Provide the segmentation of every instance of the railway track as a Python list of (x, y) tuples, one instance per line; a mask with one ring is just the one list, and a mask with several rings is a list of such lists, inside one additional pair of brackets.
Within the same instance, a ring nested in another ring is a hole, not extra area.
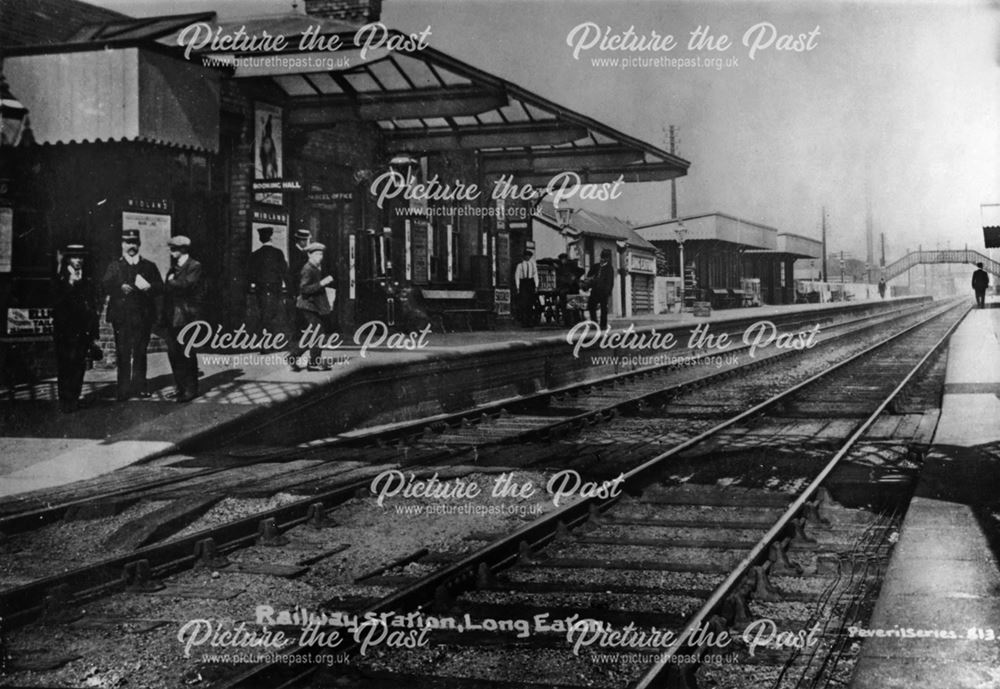
[[(551, 540), (555, 536), (551, 534), (535, 537), (539, 534), (544, 533), (545, 529), (534, 525), (530, 525), (519, 529), (519, 536), (516, 541), (516, 547), (512, 548), (510, 542), (500, 548), (500, 552), (506, 552), (505, 557), (497, 564), (488, 565), (485, 573), (480, 565), (484, 564), (488, 559), (473, 563), (467, 560), (479, 556), (458, 557), (453, 553), (430, 553), (430, 557), (425, 553), (418, 552), (402, 558), (398, 568), (383, 568), (373, 576), (359, 577), (361, 583), (370, 590), (376, 591), (394, 588), (396, 592), (383, 602), (381, 608), (387, 610), (400, 610), (426, 604), (428, 600), (439, 599), (439, 603), (448, 599), (449, 589), (459, 589), (470, 584), (470, 572), (472, 580), (479, 578), (483, 579), (481, 583), (487, 591), (496, 584), (491, 584), (488, 572), (494, 567), (501, 567), (517, 559), (533, 560), (534, 556), (530, 554), (534, 548)], [(707, 386), (705, 381), (697, 381), (683, 388), (677, 388), (664, 391), (661, 385), (659, 391), (653, 390), (649, 392), (647, 399), (651, 402), (661, 399), (674, 399), (667, 406), (657, 409), (655, 405), (640, 409), (640, 405), (633, 400), (624, 403), (618, 400), (620, 406), (628, 405), (644, 417), (656, 418), (657, 413), (666, 412), (670, 416), (676, 416), (677, 405), (687, 398), (689, 410), (704, 405), (691, 398), (696, 398), (700, 395), (714, 394), (711, 386)], [(669, 540), (663, 532), (664, 527), (674, 530), (678, 528), (693, 528), (712, 529), (710, 525), (696, 525), (691, 518), (676, 514), (671, 517), (666, 517), (647, 514), (646, 522), (651, 520), (652, 524), (630, 524), (626, 518), (624, 524), (629, 530), (640, 529), (648, 527), (654, 530), (642, 534), (636, 533), (632, 535), (637, 542), (628, 547), (654, 549), (666, 547), (664, 543)], [(713, 426), (712, 430), (701, 433), (691, 432), (691, 426), (695, 426), (693, 417), (687, 421), (687, 433), (682, 435), (685, 439), (657, 458), (645, 462), (640, 469), (647, 466), (652, 462), (659, 464), (668, 458), (683, 460), (687, 451), (688, 455), (698, 444), (707, 442), (712, 436), (731, 428), (742, 419), (758, 416), (760, 411), (756, 406), (751, 414), (742, 414), (733, 420), (719, 424), (716, 419), (702, 420), (701, 426)], [(583, 500), (565, 508), (576, 516), (569, 516), (562, 514), (562, 510), (558, 510), (554, 513), (560, 514), (560, 519), (566, 526), (563, 530), (581, 522), (591, 520), (608, 519), (610, 525), (617, 517), (617, 510), (611, 518), (597, 516), (597, 511), (608, 506), (600, 501), (590, 500)], [(307, 519), (304, 514), (294, 518), (289, 518), (293, 512), (291, 507), (288, 513), (278, 513), (275, 517), (275, 526), (279, 527), (277, 531), (283, 532), (296, 525), (313, 522), (316, 526), (322, 525), (322, 518), (328, 511), (325, 502), (323, 507), (313, 508)], [(652, 443), (647, 439), (625, 448), (616, 447), (616, 454), (608, 464), (612, 467), (623, 467), (634, 466), (634, 460), (632, 466), (626, 463), (631, 460), (643, 459), (640, 448), (648, 453), (649, 447), (655, 447), (657, 443)], [(187, 558), (186, 566), (200, 559), (211, 566), (222, 566), (219, 561), (212, 561), (218, 556), (220, 548), (211, 548), (202, 537), (194, 542), (201, 542), (200, 554), (196, 557), (189, 554), (183, 556), (182, 549), (179, 545), (175, 553), (179, 559)], [(739, 547), (731, 547), (727, 551), (725, 547), (733, 546), (734, 542), (741, 540), (726, 536), (715, 538), (708, 538), (706, 532), (691, 532), (688, 545), (690, 546), (701, 537), (706, 537), (705, 543), (716, 542), (716, 547), (712, 551), (716, 554), (723, 552), (733, 554), (741, 551)], [(257, 674), (242, 680), (236, 685), (243, 686), (272, 686), (272, 680), (277, 682), (284, 681), (286, 677), (271, 677)], [(276, 535), (273, 531), (258, 528), (250, 538), (245, 538), (239, 543), (237, 538), (230, 542), (226, 542), (226, 550), (231, 552), (233, 541), (238, 545), (245, 545), (258, 540), (258, 536), (265, 540)], [(150, 581), (132, 565), (130, 579), (127, 583), (134, 589), (140, 590), (144, 587), (150, 585)], [(414, 564), (417, 572), (429, 569), (435, 570), (432, 578), (436, 577), (436, 583), (429, 584), (425, 581), (416, 582), (411, 575), (414, 570)], [(668, 501), (671, 493), (665, 488), (666, 492), (659, 498), (655, 499), (645, 496), (636, 507), (640, 509), (649, 509), (649, 503), (655, 505)], [(300, 563), (312, 559), (316, 561), (322, 560), (324, 555), (328, 556), (338, 549), (327, 547), (325, 551), (321, 548), (319, 553), (306, 557), (300, 557)], [(364, 603), (365, 596), (353, 596), (353, 600), (347, 600), (343, 596), (330, 603), (341, 609), (345, 608), (347, 602)], [(607, 524), (601, 528), (612, 528), (612, 532), (602, 532), (592, 537), (599, 539), (621, 539), (621, 531), (615, 532), (614, 527)], [(448, 443), (447, 446), (460, 446), (487, 447), (478, 433), (473, 436), (473, 443)], [(378, 670), (365, 666), (362, 662), (356, 669), (365, 677), (385, 670)], [(628, 473), (630, 484), (630, 489), (634, 489), (632, 482), (639, 480), (638, 476), (645, 474), (649, 469), (642, 471), (636, 469)], [(425, 437), (414, 440), (416, 444), (430, 441), (435, 434), (432, 428), (429, 434), (426, 430), (421, 434)], [(569, 442), (563, 449), (567, 461), (571, 458), (572, 450), (580, 448)], [(464, 433), (477, 430), (471, 426), (459, 426), (455, 430), (460, 437)], [(253, 525), (260, 527), (260, 514), (256, 514), (243, 528), (247, 528)], [(589, 417), (596, 420), (601, 419), (608, 421), (606, 412), (600, 412)], [(50, 610), (57, 607), (58, 600), (51, 600), (51, 592), (47, 597)], [(721, 519), (723, 528), (732, 528), (733, 519)], [(150, 572), (154, 574), (166, 573), (169, 569), (163, 568), (159, 570), (151, 565)], [(595, 561), (594, 552), (583, 556), (582, 560), (591, 562)], [(609, 547), (608, 543), (588, 543), (587, 547)], [(872, 528), (870, 523), (863, 522), (861, 532), (863, 533)], [(841, 541), (837, 541), (839, 548), (845, 547), (843, 539), (851, 536), (842, 534)], [(85, 600), (88, 595), (93, 592), (84, 590), (78, 599)], [(361, 486), (350, 486), (344, 493), (345, 498), (354, 489)], [(660, 442), (665, 442), (668, 434), (661, 433), (658, 437)], [(762, 497), (766, 501), (774, 501), (773, 495), (767, 493), (768, 497)], [(206, 677), (211, 677), (213, 673), (209, 670), (205, 670), (202, 674)], [(744, 529), (743, 536), (754, 533), (752, 529)], [(769, 408), (776, 406), (779, 402), (772, 401), (767, 403)], [(509, 575), (516, 578), (518, 569), (514, 568)], [(704, 581), (700, 581), (699, 586), (703, 589), (709, 585)], [(538, 565), (524, 565), (529, 568), (534, 567), (533, 571), (537, 572)], [(699, 507), (689, 505), (685, 509), (702, 509)], [(583, 547), (580, 543), (574, 543), (572, 548)], [(684, 551), (689, 553), (683, 557), (690, 557), (691, 547)], [(135, 556), (140, 553), (132, 553), (132, 562), (136, 562)], [(562, 574), (566, 575), (567, 567), (559, 570)], [(523, 428), (515, 427), (515, 431), (523, 433)], [(468, 599), (469, 605), (476, 603), (475, 599)], [(612, 571), (620, 574), (623, 570), (619, 568)], [(240, 564), (238, 568), (247, 569), (244, 564)], [(498, 418), (501, 423), (505, 420), (504, 416)], [(576, 423), (569, 426), (570, 429), (580, 424)], [(41, 608), (45, 608), (45, 599), (43, 599)], [(770, 505), (767, 509), (774, 509), (776, 505)], [(588, 413), (593, 410), (585, 409), (583, 413)], [(675, 498), (678, 489), (673, 489)], [(744, 505), (749, 510), (753, 505)], [(810, 385), (817, 385), (819, 381), (815, 381)], [(265, 567), (259, 571), (263, 572), (269, 568)], [(279, 664), (278, 669), (287, 668)], [(549, 444), (550, 455), (553, 445)], [(508, 458), (503, 467), (510, 463)], [(614, 421), (624, 421), (627, 419), (617, 419)], [(607, 461), (607, 456), (599, 461)], [(784, 501), (788, 502), (789, 498), (785, 496)], [(627, 570), (633, 573), (640, 570)], [(109, 588), (122, 588), (118, 585)], [(848, 522), (856, 517), (850, 516)], [(861, 577), (863, 581), (867, 582), (867, 578)], [(460, 598), (458, 604), (466, 599)], [(547, 434), (552, 437), (551, 429)], [(455, 476), (462, 475), (460, 470)], [(422, 602), (416, 601), (423, 596)], [(105, 569), (114, 569), (110, 565)], [(461, 638), (473, 638), (473, 635)], [(579, 405), (572, 408), (579, 410)], [(757, 524), (758, 531), (762, 525)], [(192, 543), (187, 543), (186, 546), (190, 547)], [(721, 381), (721, 377), (713, 380)], [(655, 491), (648, 494), (656, 495)], [(571, 561), (574, 558), (567, 555)], [(556, 415), (561, 421), (565, 420)], [(521, 546), (522, 540), (526, 545)], [(732, 385), (733, 380), (727, 382)], [(760, 492), (761, 497), (766, 494)], [(457, 584), (455, 578), (458, 573)], [(428, 592), (432, 593), (428, 599)], [(617, 527), (624, 526), (618, 523)], [(497, 552), (494, 546), (492, 551)], [(451, 572), (450, 579), (447, 573)], [(641, 523), (642, 518), (637, 517)], [(553, 523), (549, 518), (548, 523)], [(659, 533), (654, 529), (660, 529)], [(688, 546), (682, 546), (682, 550)], [(640, 558), (637, 562), (643, 562)], [(304, 569), (300, 565), (299, 570)], [(603, 605), (608, 606), (606, 601)], [(535, 582), (541, 584), (545, 582)], [(674, 587), (679, 589), (684, 587)]]
[[(895, 516), (822, 505), (820, 487), (937, 351), (961, 318), (953, 311), (936, 316), (673, 447), (624, 475), (619, 486), (633, 496), (596, 495), (563, 507), (453, 563), (407, 584), (396, 578), (397, 592), (352, 610), (359, 620), (384, 619), (383, 623), (359, 623), (338, 650), (353, 652), (348, 668), (303, 667), (293, 661), (297, 655), (316, 651), (310, 644), (289, 650), (283, 661), (259, 666), (214, 686), (421, 686), (620, 686), (624, 680), (638, 687), (695, 685), (697, 672), (714, 686), (747, 686), (746, 674), (777, 686), (813, 685), (834, 678), (848, 643), (843, 631), (871, 603), (897, 520)], [(670, 458), (736, 423), (751, 418), (757, 425), (798, 416), (823, 388), (835, 392), (846, 385), (854, 400), (849, 418), (857, 419), (817, 474), (803, 475), (804, 488), (772, 490), (660, 485)], [(604, 666), (609, 654), (579, 652), (602, 640), (619, 639), (618, 650), (634, 648), (623, 641), (629, 633), (644, 636), (637, 648), (655, 654), (653, 667)], [(403, 625), (394, 631), (417, 647), (389, 648), (394, 622)], [(562, 618), (574, 633), (547, 623)], [(708, 657), (720, 661), (700, 670), (700, 659)], [(869, 381), (861, 396), (852, 381)], [(341, 601), (331, 600), (319, 608), (335, 610)], [(777, 578), (791, 595), (782, 596)], [(668, 630), (674, 640), (662, 644)]]
[[(450, 446), (475, 446), (503, 441), (516, 442), (590, 421), (628, 403), (642, 404), (644, 400), (677, 389), (679, 366), (668, 364), (624, 371), (597, 380), (580, 383), (448, 414), (315, 440), (294, 447), (242, 446), (236, 440), (231, 447), (202, 453), (175, 463), (183, 474), (142, 481), (105, 477), (77, 490), (83, 494), (60, 500), (59, 493), (28, 499), (13, 499), (0, 506), (0, 533), (10, 536), (67, 518), (77, 519), (117, 513), (142, 500), (156, 500), (186, 490), (200, 491), (209, 485), (220, 485), (228, 491), (250, 494), (276, 484), (275, 474), (283, 474), (280, 484), (290, 487), (313, 483), (328, 461), (381, 464), (403, 444), (404, 463), (417, 465), (440, 461)], [(830, 330), (843, 336), (912, 315), (921, 309), (911, 306), (888, 312), (877, 318), (862, 317), (835, 324)], [(772, 355), (727, 368), (727, 375), (773, 362)], [(686, 371), (690, 385), (707, 384), (718, 377)], [(783, 319), (776, 322), (792, 330), (817, 321)], [(741, 344), (726, 351), (736, 357), (749, 348)], [(729, 329), (715, 333), (736, 337), (742, 331)], [(575, 401), (571, 409), (557, 404), (567, 398)], [(263, 476), (247, 478), (245, 474), (260, 471)], [(422, 439), (434, 440), (415, 449)], [(395, 448), (381, 449), (386, 443), (395, 443)], [(306, 466), (289, 467), (297, 462)]]
[[(16, 624), (49, 609), (127, 587), (144, 587), (149, 579), (185, 570), (204, 560), (207, 553), (228, 552), (257, 543), (261, 535), (321, 520), (319, 516), (366, 489), (373, 475), (384, 466), (407, 468), (433, 465), (426, 475), (462, 464), (532, 467), (564, 464), (601, 473), (596, 464), (628, 470), (652, 446), (670, 439), (661, 433), (631, 444), (613, 458), (597, 451), (581, 457), (578, 445), (536, 447), (512, 460), (506, 445), (541, 438), (551, 441), (593, 423), (606, 422), (620, 409), (636, 407), (733, 378), (737, 374), (801, 356), (801, 352), (773, 353), (710, 375), (689, 368), (672, 377), (670, 367), (625, 373), (596, 383), (575, 386), (508, 405), (516, 412), (509, 415), (501, 405), (477, 415), (474, 423), (463, 413), (429, 425), (402, 424), (387, 433), (398, 445), (385, 447), (386, 435), (336, 440), (298, 449), (306, 466), (290, 471), (269, 471), (262, 477), (242, 480), (221, 489), (212, 485), (206, 498), (206, 487), (219, 476), (217, 470), (165, 486), (161, 480), (150, 493), (121, 493), (71, 505), (85, 517), (128, 509), (141, 501), (166, 504), (143, 523), (143, 516), (135, 517), (137, 537), (127, 532), (113, 555), (84, 566), (62, 567), (8, 542), (7, 554), (31, 563), (26, 572), (58, 568), (63, 572), (24, 580), (0, 593), (0, 609)], [(153, 544), (164, 536), (164, 528), (174, 528), (218, 506), (217, 497), (224, 493), (252, 497), (286, 491), (285, 500), (269, 509), (259, 508), (201, 531)], [(0, 525), (8, 534), (39, 520), (39, 510), (7, 517)], [(888, 322), (856, 319), (837, 328), (840, 340)], [(43, 522), (66, 514), (66, 506), (45, 507)], [(898, 318), (913, 318), (912, 310), (905, 310)], [(547, 401), (542, 413), (531, 413)], [(36, 548), (54, 546), (43, 540)], [(312, 463), (307, 457), (327, 456)], [(329, 463), (331, 456), (337, 460), (334, 470)], [(307, 496), (293, 499), (292, 491)], [(759, 389), (760, 381), (748, 385)]]

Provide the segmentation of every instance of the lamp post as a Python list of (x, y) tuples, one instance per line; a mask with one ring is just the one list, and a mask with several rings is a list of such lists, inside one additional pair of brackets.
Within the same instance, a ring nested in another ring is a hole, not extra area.
[(682, 223), (678, 222), (678, 226), (675, 231), (679, 247), (680, 275), (681, 279), (680, 286), (680, 309), (682, 313), (685, 306), (685, 301), (686, 273), (684, 259), (684, 244), (688, 231)]
[(571, 256), (570, 248), (579, 238), (581, 231), (571, 227), (571, 224), (575, 211), (572, 207), (555, 207), (557, 219), (565, 244), (565, 252), (574, 261), (575, 257)]
[(627, 280), (626, 252), (628, 247), (627, 241), (619, 238), (616, 242), (618, 257), (619, 282), (621, 291), (620, 295), (621, 313), (623, 317), (627, 317), (631, 315), (629, 301), (630, 301)]

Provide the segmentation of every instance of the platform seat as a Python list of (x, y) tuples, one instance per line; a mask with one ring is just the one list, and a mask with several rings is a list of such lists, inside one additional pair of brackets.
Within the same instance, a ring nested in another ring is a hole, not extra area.
[(733, 306), (744, 307), (748, 307), (752, 305), (753, 298), (751, 294), (744, 290), (740, 289), (730, 289), (728, 290)]
[(712, 309), (723, 309), (732, 307), (734, 305), (733, 300), (727, 289), (722, 289), (712, 288), (708, 290), (709, 301)]
[(421, 296), (432, 324), (440, 332), (449, 332), (449, 328), (453, 329), (457, 326), (472, 331), (475, 325), (490, 330), (494, 329), (494, 311), (492, 306), (478, 296), (476, 290), (446, 289), (428, 289), (421, 289)]

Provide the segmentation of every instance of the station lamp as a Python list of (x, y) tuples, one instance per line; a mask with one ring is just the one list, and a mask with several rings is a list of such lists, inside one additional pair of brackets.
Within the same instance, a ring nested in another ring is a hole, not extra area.
[(681, 311), (683, 311), (685, 302), (685, 291), (686, 275), (684, 259), (684, 243), (689, 230), (684, 226), (682, 222), (678, 221), (675, 231), (679, 247), (680, 277), (680, 297)]

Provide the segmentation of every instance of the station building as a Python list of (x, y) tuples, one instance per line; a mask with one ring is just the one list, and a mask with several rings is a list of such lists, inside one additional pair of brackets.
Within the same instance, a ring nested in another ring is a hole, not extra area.
[(684, 261), (685, 299), (707, 301), (715, 308), (740, 305), (747, 300), (747, 293), (759, 285), (760, 302), (766, 304), (787, 304), (795, 302), (794, 265), (797, 260), (820, 258), (822, 242), (796, 234), (781, 232), (772, 227), (719, 212), (715, 212), (648, 223), (636, 227), (636, 231), (664, 254), (667, 275), (681, 276), (681, 253)]
[[(231, 329), (252, 317), (246, 268), (260, 226), (273, 227), (275, 244), (290, 254), (294, 230), (304, 228), (328, 247), (326, 260), (337, 281), (336, 318), (342, 330), (372, 319), (392, 320), (395, 295), (416, 288), (447, 295), (473, 295), (476, 302), (489, 305), (508, 301), (514, 266), (531, 236), (533, 202), (523, 199), (525, 187), (544, 188), (559, 174), (586, 185), (668, 180), (686, 174), (689, 162), (432, 48), (418, 37), (386, 29), (364, 36), (392, 40), (364, 51), (354, 45), (360, 26), (379, 20), (380, 2), (306, 1), (304, 13), (220, 23), (213, 12), (140, 19), (98, 13), (57, 43), (3, 46), (3, 73), (13, 93), (29, 110), (31, 136), (7, 157), (11, 182), (1, 202), (14, 212), (1, 238), (11, 258), (8, 272), (0, 271), (0, 335), (7, 341), (44, 332), (49, 283), (58, 248), (70, 242), (86, 242), (96, 276), (119, 255), (122, 229), (138, 229), (145, 254), (167, 269), (166, 238), (186, 234), (212, 281), (208, 318)], [(265, 51), (186, 52), (177, 39), (194, 25), (211, 32), (283, 35), (290, 49)], [(300, 50), (303, 37), (342, 44), (338, 51)], [(19, 314), (16, 333), (10, 327), (11, 308)], [(16, 11), (28, 5), (3, 0)]]
[(654, 294), (657, 263), (655, 247), (635, 231), (630, 224), (617, 218), (596, 213), (586, 209), (572, 209), (561, 218), (551, 202), (543, 200), (533, 216), (532, 235), (536, 248), (536, 259), (553, 258), (564, 252), (586, 272), (599, 261), (603, 250), (610, 250), (617, 277), (613, 294), (609, 304), (615, 318), (654, 313)]

